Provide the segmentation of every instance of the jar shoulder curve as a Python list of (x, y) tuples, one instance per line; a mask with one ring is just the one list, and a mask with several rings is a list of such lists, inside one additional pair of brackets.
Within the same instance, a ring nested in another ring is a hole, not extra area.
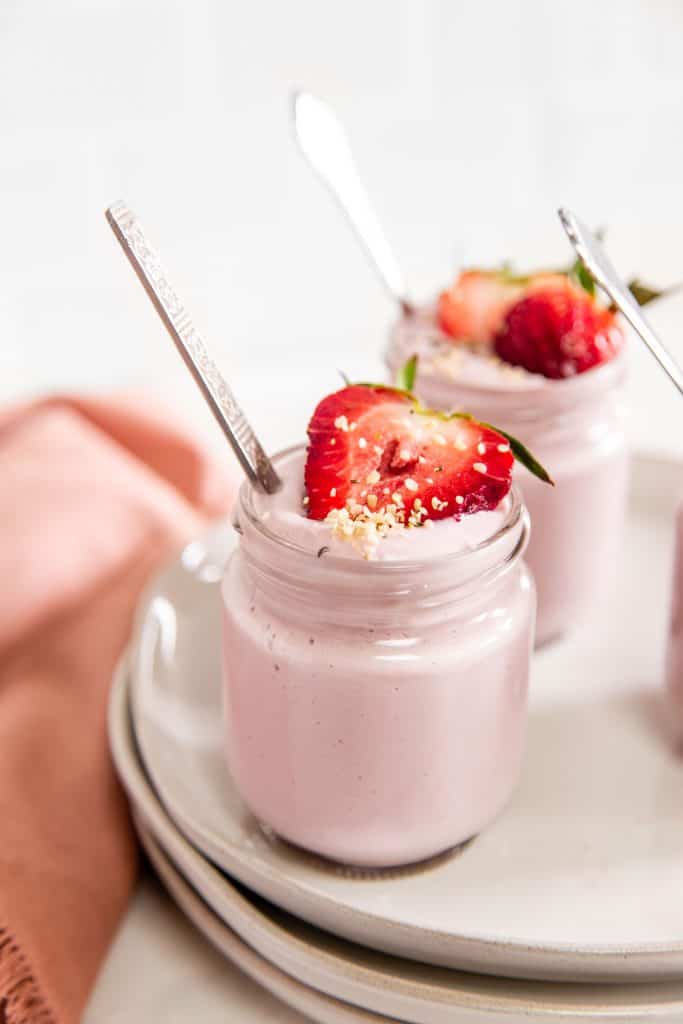
[(429, 658), (433, 663), (467, 661), (479, 650), (506, 646), (508, 638), (522, 636), (532, 630), (535, 617), (536, 597), (534, 579), (524, 561), (517, 561), (491, 588), (450, 605), (425, 603), (419, 607), (409, 602), (401, 602), (375, 610), (373, 616), (362, 610), (355, 616), (347, 608), (343, 614), (329, 597), (315, 606), (298, 607), (289, 602), (277, 602), (244, 572), (236, 551), (227, 567), (222, 589), (223, 610), (226, 629), (235, 644), (243, 644), (272, 651), (286, 649), (290, 657), (310, 662), (316, 647), (321, 651), (336, 647), (339, 660), (350, 662), (359, 657), (380, 663), (391, 663), (394, 670), (402, 671), (418, 658)]

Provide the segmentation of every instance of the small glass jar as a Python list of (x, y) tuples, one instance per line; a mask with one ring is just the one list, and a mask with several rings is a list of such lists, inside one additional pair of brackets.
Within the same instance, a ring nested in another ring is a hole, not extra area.
[(674, 556), (670, 624), (666, 662), (666, 675), (667, 721), (676, 747), (683, 753), (683, 500), (678, 507), (675, 524)]
[(530, 449), (552, 476), (556, 487), (548, 487), (519, 466), (514, 471), (531, 519), (532, 536), (525, 558), (535, 578), (538, 597), (536, 636), (538, 646), (558, 637), (587, 617), (614, 572), (624, 529), (628, 479), (628, 454), (624, 428), (623, 384), (625, 376), (625, 355), (574, 377), (557, 381), (527, 376), (523, 387), (519, 377), (506, 386), (500, 372), (492, 374), (482, 358), (482, 384), (474, 378), (471, 359), (466, 380), (441, 372), (433, 353), (445, 344), (431, 313), (422, 309), (414, 318), (404, 318), (394, 327), (385, 359), (392, 379), (413, 353), (421, 358), (415, 389), (424, 404), (447, 411), (466, 409), (471, 414), (519, 438)]
[[(330, 859), (366, 868), (404, 865), (437, 855), (478, 833), (504, 807), (518, 778), (525, 730), (529, 665), (535, 614), (535, 587), (522, 559), (528, 536), (528, 515), (515, 489), (498, 533), (472, 549), (419, 561), (366, 561), (353, 555), (317, 555), (272, 532), (256, 511), (252, 486), (244, 483), (236, 510), (240, 544), (227, 565), (222, 589), (224, 702), (228, 765), (239, 792), (257, 819), (285, 840)], [(281, 475), (286, 473), (291, 450), (275, 459)]]

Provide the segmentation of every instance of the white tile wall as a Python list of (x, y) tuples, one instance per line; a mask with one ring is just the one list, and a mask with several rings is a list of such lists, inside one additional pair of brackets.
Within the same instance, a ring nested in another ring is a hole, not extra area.
[[(667, 283), (683, 278), (683, 4), (674, 0), (467, 0), (93, 0), (1, 0), (0, 23), (0, 397), (54, 387), (102, 387), (149, 383), (201, 415), (182, 369), (102, 220), (103, 206), (122, 195), (137, 209), (225, 367), (237, 378), (256, 414), (264, 390), (294, 433), (302, 428), (306, 410), (276, 396), (303, 378), (311, 392), (333, 383), (337, 365), (363, 377), (375, 370), (390, 307), (326, 194), (304, 167), (290, 140), (286, 96), (293, 85), (309, 87), (332, 101), (349, 128), (365, 178), (418, 295), (443, 285), (457, 257), (486, 261), (516, 254), (521, 262), (543, 263), (567, 252), (554, 210), (563, 201), (592, 223), (608, 225), (612, 255), (619, 266)], [(634, 435), (643, 444), (678, 444), (682, 409), (654, 366), (639, 352), (632, 386)], [(683, 299), (655, 314), (683, 360)]]

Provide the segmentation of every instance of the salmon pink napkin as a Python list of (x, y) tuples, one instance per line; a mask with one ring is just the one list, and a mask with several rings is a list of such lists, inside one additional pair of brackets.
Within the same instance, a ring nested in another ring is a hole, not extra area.
[(108, 755), (105, 722), (107, 695), (114, 668), (129, 635), (134, 605), (150, 573), (170, 550), (201, 529), (206, 519), (225, 513), (232, 488), (230, 479), (170, 419), (139, 404), (59, 398), (15, 407), (0, 414), (0, 916), (0, 1024), (74, 1024), (79, 1019), (96, 974), (130, 896), (136, 873), (136, 848), (124, 800)]

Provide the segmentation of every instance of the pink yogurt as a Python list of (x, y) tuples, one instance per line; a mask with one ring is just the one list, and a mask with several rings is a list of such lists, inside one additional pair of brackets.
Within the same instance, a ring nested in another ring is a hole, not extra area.
[(674, 740), (683, 752), (683, 501), (679, 506), (676, 519), (676, 524), (670, 629), (666, 666), (666, 689), (669, 714), (668, 719)]
[(527, 515), (515, 490), (496, 510), (441, 522), (381, 541), (375, 561), (366, 561), (351, 545), (331, 537), (329, 526), (302, 515), (303, 450), (284, 452), (275, 460), (285, 485), (276, 495), (264, 496), (245, 483), (238, 507), (239, 548), (228, 563), (222, 589), (224, 616), (224, 703), (228, 766), (244, 801), (258, 819), (282, 837), (313, 852), (355, 866), (382, 867), (406, 864), (436, 855), (478, 833), (506, 805), (518, 776), (525, 732), (528, 677), (535, 608), (534, 586), (521, 558), (528, 532)]
[(531, 518), (532, 536), (525, 558), (535, 578), (538, 596), (537, 643), (541, 644), (559, 636), (587, 617), (614, 572), (624, 527), (628, 473), (628, 459), (623, 423), (622, 383), (625, 369), (623, 356), (572, 378), (554, 381), (498, 361), (482, 349), (476, 350), (451, 344), (436, 327), (433, 309), (425, 306), (415, 317), (402, 319), (393, 330), (386, 359), (392, 378), (414, 352), (421, 358), (415, 391), (426, 405), (449, 411), (463, 409), (520, 438), (544, 465), (557, 484), (550, 489), (518, 465), (515, 476)]

